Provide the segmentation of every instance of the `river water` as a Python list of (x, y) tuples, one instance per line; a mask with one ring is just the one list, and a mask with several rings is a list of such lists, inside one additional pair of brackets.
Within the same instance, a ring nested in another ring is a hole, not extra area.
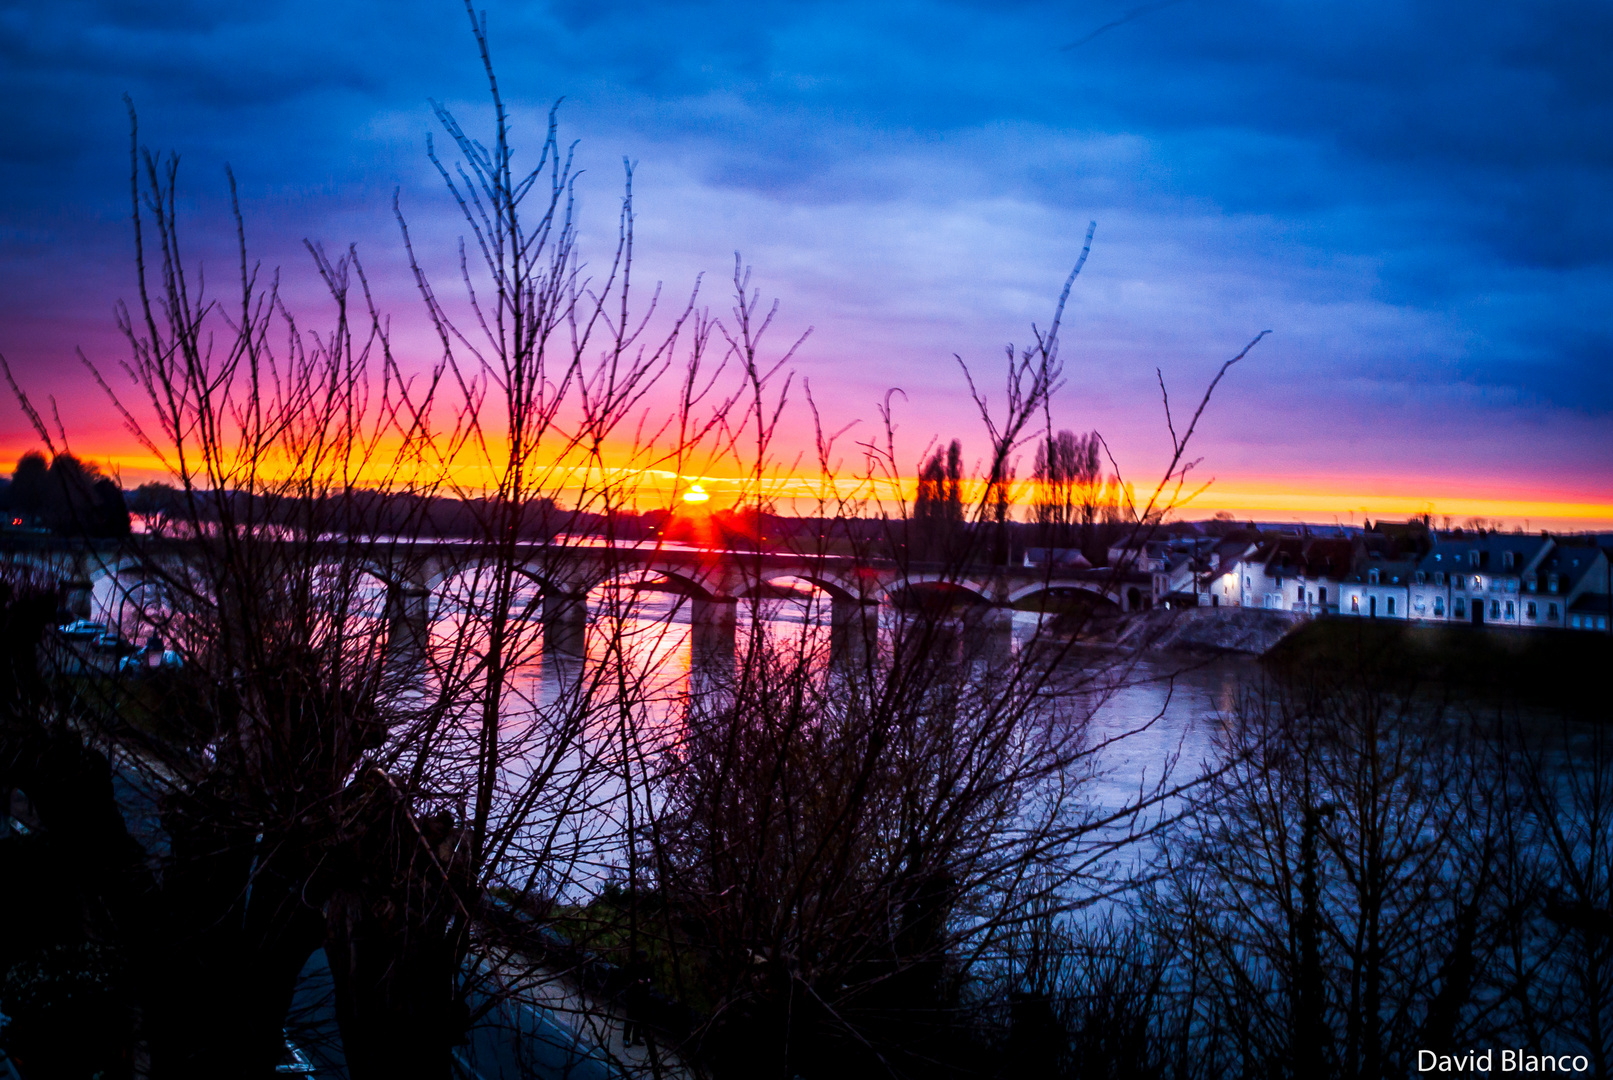
[[(1083, 690), (1069, 694), (1070, 710), (1087, 725), (1090, 741), (1104, 743), (1091, 776), (1084, 776), (1078, 794), (1092, 813), (1112, 813), (1126, 807), (1163, 780), (1177, 785), (1201, 774), (1216, 754), (1214, 734), (1235, 709), (1240, 693), (1258, 682), (1261, 670), (1253, 658), (1237, 656), (1206, 658), (1146, 653), (1138, 655), (1083, 647), (1072, 652), (1054, 672), (1053, 685), (1085, 683)], [(585, 657), (545, 654), (542, 635), (532, 626), (529, 655), (513, 674), (505, 694), (507, 722), (513, 732), (547, 712), (564, 712), (579, 683), (619, 668), (631, 674), (637, 721), (677, 726), (687, 695), (703, 692), (703, 676), (718, 687), (735, 663), (721, 650), (701, 649), (702, 628), (691, 627), (691, 604), (674, 594), (620, 587), (596, 590), (590, 597)], [(799, 598), (739, 603), (735, 636), (741, 648), (755, 629), (782, 648), (824, 648), (830, 638), (828, 597), (814, 592)], [(439, 653), (463, 643), (469, 631), (465, 611), (475, 587), (450, 581), (435, 598), (430, 626), (430, 648)], [(582, 825), (600, 847), (591, 870), (579, 869), (574, 881), (593, 881), (610, 871), (609, 834), (620, 825), (620, 791), (605, 777), (592, 792), (599, 819)], [(1044, 615), (1014, 611), (1004, 639), (1008, 654), (1022, 655), (1045, 637)], [(138, 638), (138, 620), (112, 587), (97, 593), (98, 617)], [(611, 680), (602, 679), (592, 688), (590, 710), (603, 719), (615, 713)], [(385, 594), (378, 584), (362, 606), (383, 632)], [(510, 790), (516, 790), (531, 775), (528, 761), (510, 762)], [(900, 614), (887, 607), (880, 610), (881, 636), (888, 641)], [(580, 758), (567, 766), (600, 769), (599, 757), (586, 764)], [(1152, 814), (1168, 814), (1180, 802), (1166, 802)], [(537, 603), (537, 595), (521, 595), (518, 604)], [(1096, 670), (1101, 691), (1089, 685)], [(541, 731), (531, 744), (541, 750)]]

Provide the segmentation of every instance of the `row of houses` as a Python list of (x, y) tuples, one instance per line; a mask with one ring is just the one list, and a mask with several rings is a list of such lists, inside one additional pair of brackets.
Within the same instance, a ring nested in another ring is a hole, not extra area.
[(1381, 523), (1351, 536), (1315, 535), (1303, 529), (1283, 535), (1243, 529), (1222, 538), (1186, 537), (1152, 541), (1136, 555), (1138, 568), (1152, 571), (1156, 604), (1255, 607), (1313, 614), (1610, 632), (1613, 622), (1613, 537), (1461, 531), (1436, 532), (1420, 522)]

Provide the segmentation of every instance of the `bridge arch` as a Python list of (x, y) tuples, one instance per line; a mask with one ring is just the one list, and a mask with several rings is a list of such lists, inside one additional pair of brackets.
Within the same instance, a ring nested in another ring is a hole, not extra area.
[(859, 602), (864, 599), (843, 583), (825, 575), (792, 570), (769, 571), (758, 581), (749, 583), (738, 593), (741, 598), (752, 596), (761, 588), (778, 585), (782, 582), (799, 582), (810, 586), (829, 597), (832, 601), (849, 602)]
[(1066, 594), (1070, 591), (1077, 590), (1088, 593), (1099, 599), (1116, 604), (1120, 603), (1120, 598), (1100, 583), (1067, 580), (1063, 581), (1037, 581), (1013, 590), (1008, 594), (1007, 603), (1012, 604), (1043, 594), (1055, 595)]
[(913, 593), (915, 585), (920, 590), (929, 592), (933, 595), (945, 592), (965, 595), (983, 604), (994, 604), (989, 588), (982, 583), (971, 579), (951, 577), (943, 574), (918, 574), (898, 578), (882, 588), (880, 598), (888, 602), (895, 602), (905, 593)]
[[(657, 575), (663, 579), (668, 591), (693, 599), (710, 600), (719, 598), (720, 594), (700, 581), (681, 567), (668, 565), (661, 562), (648, 562), (639, 569), (641, 573)], [(626, 573), (619, 573), (611, 576), (623, 577)]]

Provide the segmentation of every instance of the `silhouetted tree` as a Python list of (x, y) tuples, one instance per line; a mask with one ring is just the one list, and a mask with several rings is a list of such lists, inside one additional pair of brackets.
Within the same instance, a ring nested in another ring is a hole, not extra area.
[(1051, 434), (1037, 445), (1033, 472), (1032, 519), (1039, 527), (1041, 541), (1048, 546), (1079, 546), (1085, 549), (1091, 546), (1094, 525), (1098, 522), (1106, 500), (1106, 485), (1101, 460), (1102, 439), (1096, 431), (1079, 436), (1068, 430), (1061, 430), (1055, 435)]
[(945, 449), (937, 448), (920, 470), (913, 507), (913, 534), (920, 557), (935, 559), (948, 557), (956, 548), (964, 518), (962, 491), (963, 468), (961, 442), (954, 438)]

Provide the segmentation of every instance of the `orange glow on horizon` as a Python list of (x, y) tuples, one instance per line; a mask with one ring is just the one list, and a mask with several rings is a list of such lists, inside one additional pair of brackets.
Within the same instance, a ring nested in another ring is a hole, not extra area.
[[(1438, 526), (1448, 517), (1456, 526), (1473, 517), (1503, 522), (1503, 527), (1568, 531), (1613, 529), (1613, 493), (1542, 484), (1525, 493), (1516, 479), (1502, 484), (1412, 476), (1377, 478), (1316, 475), (1299, 477), (1228, 475), (1170, 514), (1172, 520), (1203, 520), (1225, 511), (1238, 520), (1281, 520), (1361, 524), (1366, 519), (1400, 520), (1428, 513)], [(754, 475), (684, 472), (624, 465), (589, 468), (550, 464), (540, 484), (562, 503), (572, 504), (585, 489), (591, 493), (608, 483), (616, 492), (611, 504), (640, 511), (675, 506), (704, 511), (715, 505), (743, 505), (761, 496), (782, 513), (833, 513), (835, 500), (846, 499), (863, 514), (900, 516), (900, 500), (911, 500), (916, 479), (869, 481), (848, 476), (829, 481), (816, 475), (770, 474), (759, 483)], [(147, 452), (84, 441), (72, 447), (77, 456), (119, 479), (127, 490), (152, 481), (172, 481), (162, 463)], [(6, 473), (22, 454), (40, 447), (29, 445), (0, 447), (0, 472)], [(458, 469), (455, 479), (467, 493), (482, 487), (478, 469)], [(1015, 489), (1016, 517), (1024, 520), (1031, 487), (1022, 481)], [(389, 461), (386, 469), (365, 470), (365, 478), (382, 485), (397, 478)], [(979, 498), (984, 485), (966, 485), (965, 498)], [(1149, 493), (1139, 482), (1136, 494), (1140, 503)], [(453, 494), (446, 485), (439, 494)]]

